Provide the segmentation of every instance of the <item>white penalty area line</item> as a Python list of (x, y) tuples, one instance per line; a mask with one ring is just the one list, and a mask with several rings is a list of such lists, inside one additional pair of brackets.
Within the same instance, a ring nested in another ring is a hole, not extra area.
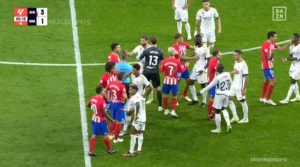
[[(9, 65), (15, 65), (32, 66), (51, 66), (68, 67), (75, 67), (78, 65), (76, 64), (62, 64), (44, 63), (36, 63), (18, 62), (14, 62), (0, 61), (0, 64)], [(89, 63), (85, 64), (81, 64), (81, 66), (103, 66), (106, 64), (104, 63)], [(261, 49), (261, 46), (259, 46), (255, 47), (241, 50), (244, 52), (247, 52), (255, 50)], [(290, 42), (290, 40), (287, 40), (279, 42), (276, 44), (284, 44)], [(228, 55), (233, 54), (233, 51), (229, 51), (231, 52), (225, 52), (221, 54), (223, 55)], [(131, 64), (137, 63), (135, 62), (128, 62)], [(73, 1), (75, 0), (71, 0), (69, 1)]]
[[(70, 0), (69, 3), (71, 16), (72, 26), (73, 41), (74, 47), (74, 53), (76, 64), (75, 63), (77, 73), (78, 91), (79, 97), (80, 113), (81, 119), (82, 139), (84, 151), (84, 157), (85, 167), (91, 167), (91, 159), (88, 154), (89, 149), (88, 130), (87, 120), (85, 103), (84, 92), (83, 76), (81, 59), (79, 43), (78, 31), (76, 15), (75, 2), (75, 0)], [(67, 64), (62, 64), (65, 65)]]

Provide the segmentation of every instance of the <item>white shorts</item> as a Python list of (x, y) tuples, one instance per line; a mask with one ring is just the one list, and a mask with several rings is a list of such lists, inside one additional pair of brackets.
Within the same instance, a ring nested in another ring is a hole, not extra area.
[(135, 122), (135, 120), (132, 124), (133, 126), (136, 130), (137, 131), (145, 131), (145, 124), (146, 126), (145, 122)]
[(238, 101), (239, 99), (239, 101), (247, 98), (245, 97), (247, 96), (242, 96), (242, 91), (240, 89), (230, 88), (229, 95), (229, 96), (234, 97), (235, 95)]
[(188, 20), (188, 11), (186, 10), (175, 10), (175, 18), (174, 16), (175, 20), (180, 21), (187, 22)]
[[(198, 82), (198, 83), (202, 84), (207, 83), (208, 79), (207, 81), (207, 70), (208, 69), (204, 70), (204, 67), (194, 67), (192, 71), (192, 73), (191, 73), (189, 78), (192, 80), (197, 80)], [(202, 70), (203, 70), (205, 71), (200, 75), (198, 75), (198, 72)]]
[(212, 43), (214, 43), (216, 40), (215, 32), (209, 32), (205, 33), (201, 33), (202, 38), (202, 42), (207, 43), (207, 42)]
[(229, 97), (225, 95), (221, 94), (216, 94), (214, 99), (213, 106), (214, 108), (220, 110), (224, 108), (227, 108), (228, 106), (228, 101)]
[(292, 64), (289, 70), (289, 75), (292, 79), (297, 80), (299, 80), (300, 78), (300, 67), (298, 67)]

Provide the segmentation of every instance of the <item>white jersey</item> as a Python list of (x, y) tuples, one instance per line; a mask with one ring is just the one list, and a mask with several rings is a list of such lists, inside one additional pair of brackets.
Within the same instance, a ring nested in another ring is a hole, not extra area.
[[(146, 122), (146, 116), (145, 99), (138, 93), (135, 94), (135, 95), (130, 98), (130, 102), (129, 107), (130, 111), (132, 109), (134, 109), (134, 120), (136, 120), (136, 122), (142, 122), (142, 123)], [(136, 104), (138, 103), (140, 107), (139, 110), (140, 111), (137, 111), (137, 107)]]
[[(291, 45), (290, 48), (290, 53), (292, 56), (293, 57), (299, 59), (300, 59), (300, 44), (296, 45), (298, 46)], [(292, 66), (294, 66), (298, 68), (300, 68), (300, 62), (299, 60), (295, 60), (292, 62)]]
[[(139, 56), (141, 55), (145, 48), (141, 45), (137, 45), (139, 46), (136, 46), (134, 50), (132, 51), (135, 55), (136, 53), (136, 57), (138, 61), (139, 60)], [(146, 48), (149, 48), (151, 46), (149, 45), (148, 44)]]
[(201, 94), (202, 93), (210, 89), (214, 86), (216, 86), (216, 95), (224, 95), (228, 96), (229, 92), (229, 85), (230, 85), (232, 81), (231, 78), (230, 73), (226, 72), (224, 72), (222, 73), (217, 75), (214, 79), (208, 86), (201, 90)]
[(210, 58), (210, 54), (208, 48), (205, 46), (199, 47), (195, 46), (194, 49), (195, 53), (196, 54), (194, 55), (199, 57), (199, 61), (198, 59), (194, 66), (195, 69), (195, 67), (198, 68), (204, 68), (207, 63), (207, 59)]
[(176, 10), (183, 10), (184, 6), (187, 5), (187, 0), (175, 0), (175, 5), (174, 3)]
[(203, 8), (198, 11), (196, 16), (196, 20), (200, 20), (201, 21), (201, 25), (200, 30), (201, 28), (201, 33), (205, 33), (214, 32), (215, 30), (215, 18), (219, 17), (219, 15), (216, 9), (211, 7), (210, 8), (207, 12)]
[(137, 78), (136, 76), (132, 74), (131, 76), (132, 82), (132, 84), (137, 85), (138, 89), (138, 93), (142, 96), (144, 92), (144, 88), (150, 85), (150, 83), (147, 79), (143, 74), (140, 74)]
[(248, 67), (245, 61), (243, 59), (241, 62), (237, 62), (236, 60), (234, 67), (235, 68), (233, 69), (238, 71), (238, 74), (234, 74), (234, 78), (231, 86), (232, 88), (242, 90), (244, 87), (244, 80), (245, 82), (244, 78), (246, 74), (247, 75), (249, 74), (248, 71)]

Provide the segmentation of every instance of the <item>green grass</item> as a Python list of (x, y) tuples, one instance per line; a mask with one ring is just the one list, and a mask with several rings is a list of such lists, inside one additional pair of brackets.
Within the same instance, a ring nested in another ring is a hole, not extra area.
[[(185, 101), (180, 100), (178, 110), (181, 119), (173, 119), (158, 112), (156, 101), (147, 107), (147, 121), (143, 151), (142, 155), (131, 158), (122, 158), (121, 153), (127, 152), (129, 148), (129, 136), (125, 137), (124, 143), (112, 145), (119, 150), (116, 155), (108, 155), (101, 138), (97, 140), (96, 151), (102, 155), (92, 159), (92, 166), (119, 166), (123, 167), (156, 166), (170, 167), (179, 166), (257, 166), (261, 167), (272, 166), (279, 166), (296, 167), (300, 165), (298, 158), (299, 154), (300, 122), (298, 122), (300, 103), (271, 107), (258, 102), (263, 80), (260, 58), (260, 49), (249, 52), (244, 52), (244, 58), (249, 65), (250, 81), (247, 92), (247, 100), (249, 107), (250, 123), (246, 125), (233, 124), (233, 132), (229, 134), (224, 133), (217, 135), (210, 134), (210, 130), (215, 128), (215, 124), (206, 120), (207, 109), (201, 109), (197, 106), (188, 107)], [(0, 122), (0, 166), (60, 166), (84, 166), (81, 125), (77, 86), (76, 67), (44, 67), (1, 65), (0, 82), (1, 111)], [(159, 41), (158, 46), (166, 52), (167, 47), (174, 43), (173, 36), (177, 32), (170, 1), (125, 0), (112, 0), (92, 1), (76, 0), (76, 6), (82, 63), (92, 63), (105, 62), (110, 51), (110, 44), (118, 41), (123, 49), (131, 50), (138, 44), (140, 35), (157, 36)], [(75, 63), (73, 48), (72, 31), (70, 20), (69, 1), (49, 1), (29, 0), (20, 2), (0, 0), (2, 14), (0, 18), (2, 22), (0, 38), (0, 61), (51, 63)], [(292, 33), (299, 31), (300, 18), (300, 7), (297, 0), (238, 1), (230, 0), (212, 0), (212, 5), (218, 9), (222, 22), (222, 34), (218, 36), (215, 47), (225, 52), (238, 48), (244, 49), (259, 46), (266, 40), (266, 32), (270, 30), (277, 31), (278, 41), (283, 41), (289, 39)], [(14, 7), (48, 7), (48, 13), (49, 27), (14, 27), (12, 20)], [(276, 54), (275, 71), (278, 82), (271, 98), (277, 102), (285, 97), (289, 86), (288, 71), (290, 63), (281, 63), (278, 58), (289, 55), (288, 51)], [(83, 67), (84, 86), (86, 100), (94, 94), (94, 89), (104, 71), (103, 66)], [(287, 22), (272, 22), (272, 6), (287, 6)], [(201, 1), (194, 1), (189, 9), (190, 21), (193, 33), (196, 13), (201, 6)], [(250, 158), (287, 158), (287, 162), (251, 162)], [(233, 59), (231, 55), (226, 55), (221, 61), (229, 72), (233, 67)], [(241, 106), (236, 102), (238, 114), (242, 115)], [(88, 123), (90, 123), (91, 112), (87, 109)], [(221, 126), (225, 132), (224, 119)], [(135, 61), (132, 56), (128, 61)]]

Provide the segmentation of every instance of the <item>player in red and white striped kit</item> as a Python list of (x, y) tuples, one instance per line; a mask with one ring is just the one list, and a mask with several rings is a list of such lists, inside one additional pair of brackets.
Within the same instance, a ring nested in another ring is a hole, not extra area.
[(164, 105), (165, 115), (168, 115), (169, 113), (168, 106), (168, 102), (170, 91), (172, 91), (173, 98), (172, 101), (172, 110), (171, 115), (174, 117), (178, 117), (178, 116), (175, 111), (176, 109), (177, 104), (178, 84), (178, 72), (182, 72), (186, 69), (183, 69), (183, 68), (180, 61), (174, 57), (176, 52), (177, 51), (173, 48), (171, 46), (168, 50), (169, 58), (163, 60), (160, 70), (160, 72), (164, 72), (164, 82), (163, 86), (162, 91), (164, 94), (164, 100), (163, 98)]

